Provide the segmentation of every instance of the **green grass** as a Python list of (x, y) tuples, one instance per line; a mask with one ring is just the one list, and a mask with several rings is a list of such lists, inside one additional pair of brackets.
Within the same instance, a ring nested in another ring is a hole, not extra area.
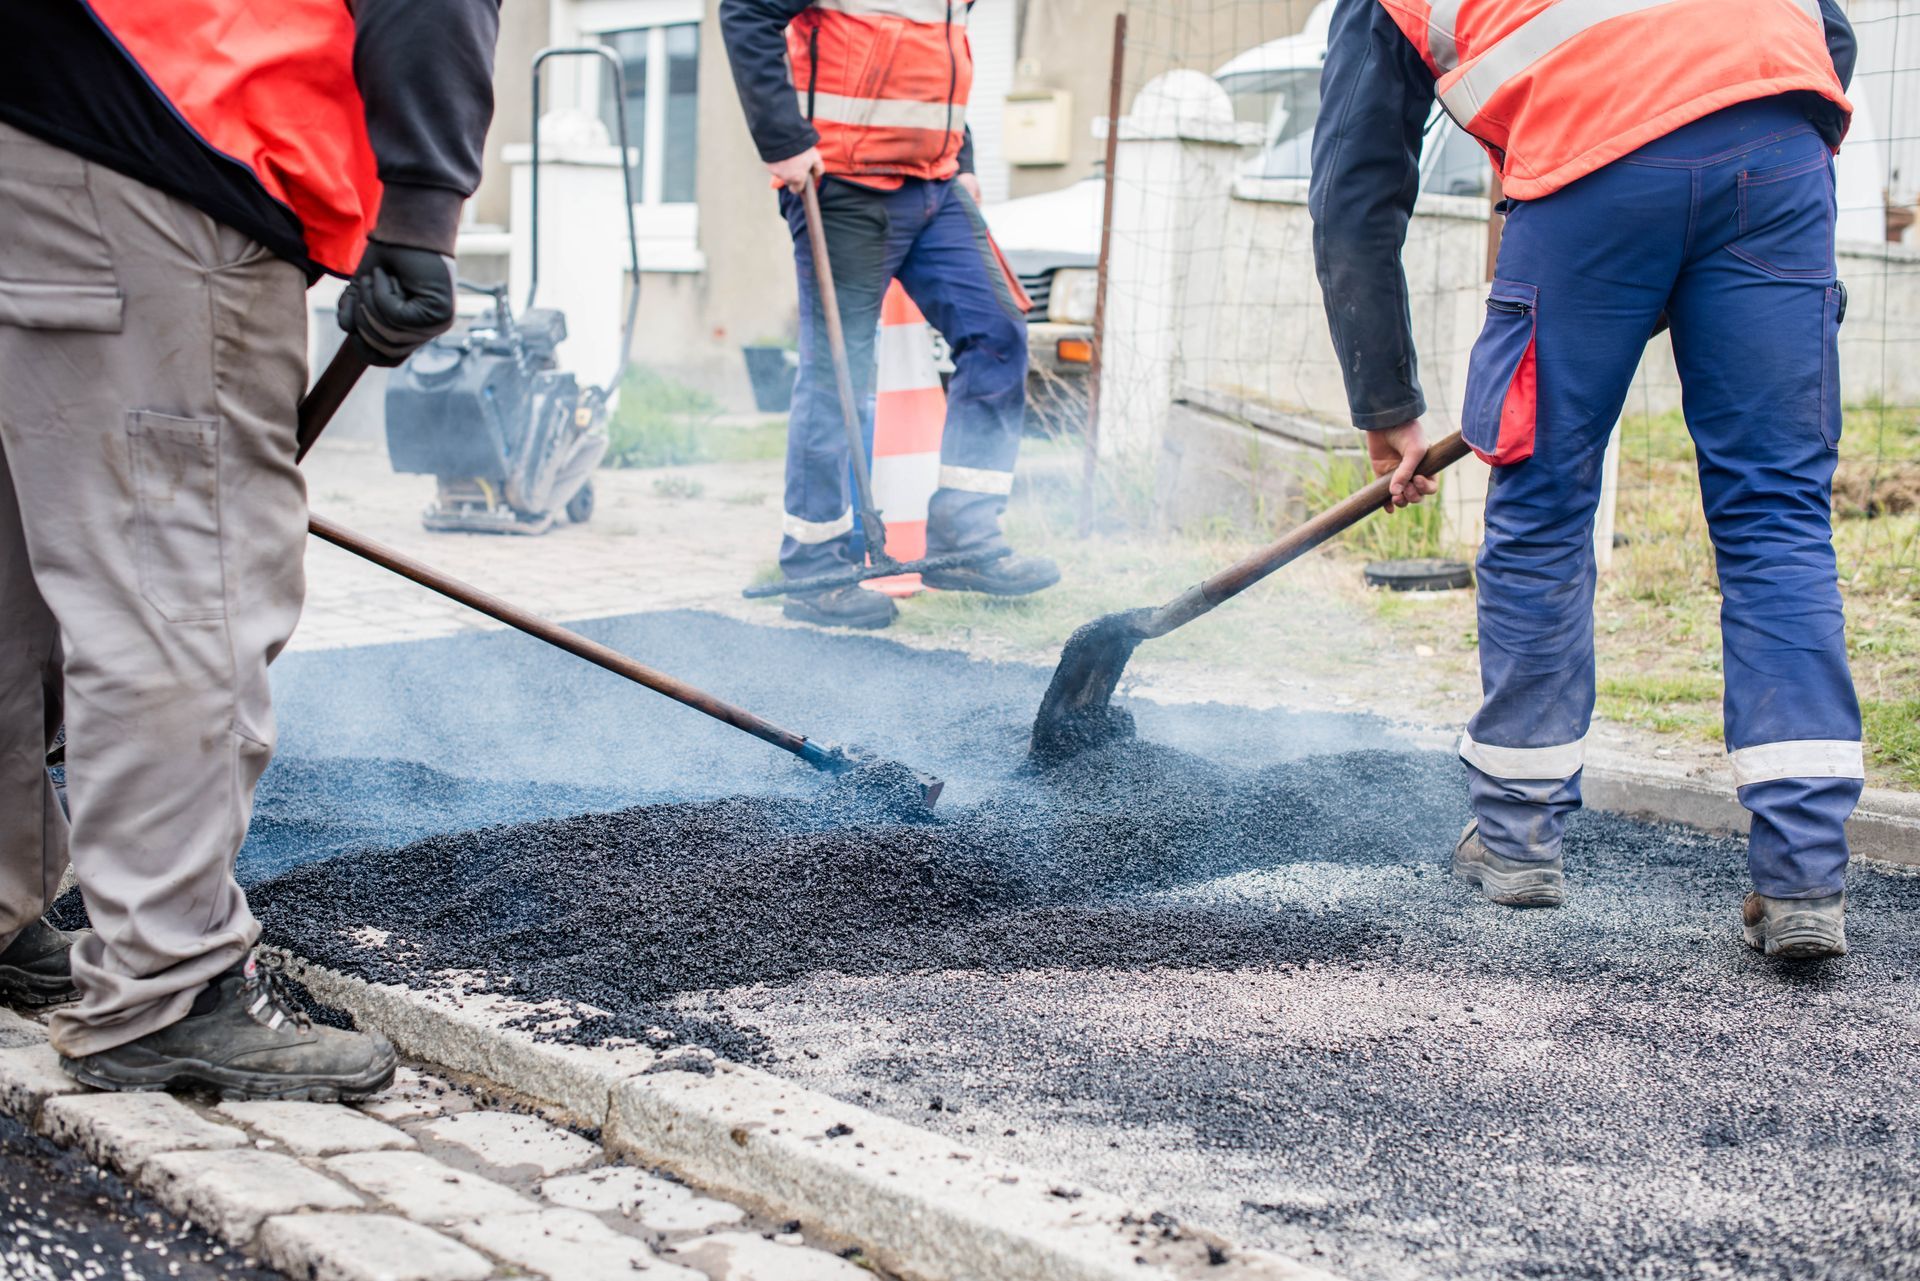
[(622, 384), (618, 407), (609, 425), (610, 443), (605, 465), (616, 467), (656, 467), (704, 461), (709, 457), (706, 429), (719, 413), (719, 405), (711, 397), (640, 365), (630, 369)]
[(1906, 788), (1920, 788), (1920, 696), (1896, 701), (1864, 700), (1862, 706), (1865, 738), (1872, 746), (1875, 759), (1893, 772)]
[[(1634, 674), (1602, 680), (1599, 708), (1603, 715), (1645, 727), (1719, 740), (1718, 678), (1699, 675), (1719, 667), (1718, 582), (1695, 472), (1693, 447), (1679, 412), (1625, 418), (1617, 527), (1632, 540), (1616, 552), (1614, 571), (1601, 576), (1597, 602), (1601, 670)], [(1920, 558), (1920, 409), (1870, 403), (1847, 407), (1838, 463), (1833, 541), (1847, 610), (1849, 659), (1866, 710), (1866, 756), (1878, 775), (1908, 787), (1920, 786)]]
[[(1442, 507), (1436, 499), (1429, 499), (1420, 504), (1364, 520), (1337, 538), (1340, 545), (1370, 560), (1434, 558), (1442, 554)], [(1369, 466), (1356, 460), (1330, 455), (1322, 463), (1317, 472), (1302, 478), (1307, 507), (1314, 512), (1323, 511), (1348, 497), (1374, 480)]]

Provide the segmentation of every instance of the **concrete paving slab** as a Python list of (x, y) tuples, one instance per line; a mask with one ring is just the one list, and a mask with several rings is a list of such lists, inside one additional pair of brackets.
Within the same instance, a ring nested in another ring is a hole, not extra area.
[(95, 1160), (136, 1178), (150, 1159), (162, 1152), (235, 1148), (251, 1142), (243, 1130), (208, 1120), (171, 1095), (154, 1093), (88, 1094), (51, 1098), (41, 1107), (39, 1129), (54, 1141), (83, 1150)]
[(393, 1085), (379, 1095), (352, 1104), (359, 1110), (389, 1124), (469, 1111), (476, 1105), (471, 1096), (437, 1075), (423, 1072), (403, 1064), (397, 1071)]
[(465, 1241), (538, 1276), (559, 1281), (705, 1281), (704, 1274), (658, 1257), (640, 1239), (616, 1231), (591, 1214), (569, 1209), (546, 1209), (531, 1213), (499, 1215), (454, 1225), (450, 1229)]
[(0, 1049), (0, 1110), (31, 1123), (46, 1098), (81, 1093), (85, 1089), (60, 1067), (58, 1054), (41, 1037), (37, 1042)]
[(241, 1148), (231, 1150), (167, 1152), (152, 1157), (143, 1169), (142, 1183), (164, 1206), (187, 1217), (230, 1242), (249, 1243), (267, 1218), (304, 1210), (349, 1210), (364, 1204), (352, 1191), (283, 1153)]
[(259, 1232), (260, 1254), (275, 1267), (305, 1281), (481, 1281), (494, 1273), (494, 1265), (483, 1255), (440, 1234), (404, 1219), (375, 1214), (322, 1213), (270, 1218)]
[[(609, 1054), (595, 1073), (594, 1051), (578, 1046), (569, 1093), (608, 1100), (606, 1111), (583, 1118), (601, 1125), (611, 1152), (668, 1167), (704, 1189), (783, 1219), (798, 1218), (827, 1238), (861, 1246), (880, 1266), (909, 1277), (1011, 1277), (1058, 1281), (1321, 1281), (1334, 1274), (1231, 1242), (1202, 1228), (1151, 1229), (1154, 1209), (1060, 1183), (1057, 1177), (985, 1156), (977, 1150), (734, 1064), (718, 1062), (711, 1077), (684, 1073), (629, 1075), (624, 1054)], [(532, 1043), (524, 1012), (498, 1002), (485, 1020), (440, 993), (377, 985), (309, 965), (297, 965), (296, 974), (318, 997), (389, 1035), (404, 1052), (467, 1073), (480, 1061), (509, 1065), (529, 1061), (507, 1046)], [(537, 1099), (533, 1084), (552, 1079), (542, 1071), (527, 1081), (494, 1078)], [(423, 1126), (449, 1126), (486, 1113), (469, 1113)], [(822, 1158), (822, 1146), (848, 1140)]]
[(597, 1160), (601, 1152), (594, 1143), (538, 1117), (503, 1111), (475, 1111), (427, 1122), (419, 1128), (420, 1135), (460, 1147), (485, 1164), (507, 1171), (530, 1169), (542, 1176), (552, 1176)]
[(302, 1156), (327, 1156), (335, 1153), (414, 1148), (417, 1143), (409, 1135), (340, 1104), (265, 1100), (221, 1102), (216, 1109), (220, 1114), (247, 1127)]
[(611, 1166), (547, 1180), (539, 1188), (541, 1196), (556, 1205), (596, 1213), (620, 1214), (652, 1232), (662, 1234), (707, 1232), (741, 1222), (747, 1216), (738, 1206), (697, 1193), (689, 1187), (630, 1166)]
[(536, 1208), (535, 1203), (514, 1190), (477, 1174), (460, 1170), (419, 1152), (363, 1152), (336, 1156), (325, 1162), (328, 1169), (370, 1196), (393, 1207), (410, 1218), (432, 1226), (495, 1215), (529, 1212)]
[(685, 1246), (680, 1252), (686, 1261), (718, 1281), (870, 1281), (871, 1274), (857, 1265), (831, 1254), (800, 1245), (784, 1244), (746, 1233), (727, 1233), (710, 1236)]

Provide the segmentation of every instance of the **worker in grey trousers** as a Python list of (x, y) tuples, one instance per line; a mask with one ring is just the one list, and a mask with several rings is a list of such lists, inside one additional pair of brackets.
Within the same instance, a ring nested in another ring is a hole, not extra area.
[[(302, 606), (307, 507), (295, 456), (296, 408), (306, 385), (306, 286), (324, 270), (352, 275), (342, 323), (375, 363), (392, 365), (453, 321), (452, 242), (489, 119), (497, 0), (356, 0), (344, 25), (338, 0), (285, 0), (262, 25), (255, 0), (181, 0), (178, 25), (130, 0), (90, 4), (9, 6), (0, 15), (0, 1001), (15, 1005), (57, 1005), (49, 1036), (69, 1071), (96, 1088), (214, 1087), (231, 1097), (350, 1099), (385, 1087), (395, 1071), (393, 1048), (379, 1037), (312, 1026), (272, 970), (251, 955), (260, 930), (233, 872), (276, 735), (267, 668), (292, 635)], [(70, 857), (93, 929), (75, 936), (43, 919)], [(49, 783), (45, 753), (65, 720), (68, 818)], [(238, 32), (216, 63), (191, 42), (194, 29)], [(249, 74), (228, 93), (204, 95), (201, 77), (236, 64)]]

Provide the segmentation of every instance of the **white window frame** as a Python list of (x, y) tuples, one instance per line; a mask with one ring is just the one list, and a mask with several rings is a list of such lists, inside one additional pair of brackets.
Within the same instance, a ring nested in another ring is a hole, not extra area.
[[(550, 12), (550, 36), (555, 44), (599, 44), (603, 35), (622, 31), (649, 30), (646, 95), (647, 103), (639, 193), (634, 208), (642, 271), (704, 271), (705, 259), (698, 247), (698, 201), (666, 203), (659, 198), (664, 179), (667, 86), (666, 27), (681, 25), (703, 26), (703, 0), (556, 0)], [(571, 101), (580, 110), (599, 118), (602, 68), (599, 60), (582, 61), (573, 84)], [(570, 101), (558, 81), (551, 99), (556, 105)]]

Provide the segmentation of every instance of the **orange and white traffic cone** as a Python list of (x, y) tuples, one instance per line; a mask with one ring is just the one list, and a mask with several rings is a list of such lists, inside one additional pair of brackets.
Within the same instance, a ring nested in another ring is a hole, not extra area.
[[(897, 280), (890, 284), (882, 305), (872, 457), (873, 496), (887, 527), (886, 552), (898, 561), (918, 560), (926, 555), (926, 525), (930, 500), (938, 485), (941, 443), (946, 411), (945, 395), (934, 362), (930, 327)], [(917, 573), (868, 580), (863, 586), (898, 598), (925, 590)]]

